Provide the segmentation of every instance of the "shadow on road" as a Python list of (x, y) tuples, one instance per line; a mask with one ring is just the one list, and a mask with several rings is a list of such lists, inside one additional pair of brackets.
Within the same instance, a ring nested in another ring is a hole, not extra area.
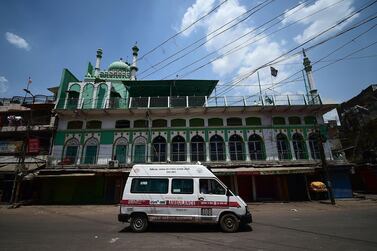
[[(148, 226), (147, 232), (154, 232), (159, 233), (164, 232), (187, 233), (220, 232), (221, 232), (220, 226), (216, 225), (211, 225), (195, 224), (167, 223), (155, 223), (151, 224), (150, 222), (149, 228)], [(248, 232), (253, 231), (251, 225), (247, 225), (243, 226), (240, 226), (239, 232)], [(123, 233), (132, 232), (132, 230), (129, 225), (118, 232)]]

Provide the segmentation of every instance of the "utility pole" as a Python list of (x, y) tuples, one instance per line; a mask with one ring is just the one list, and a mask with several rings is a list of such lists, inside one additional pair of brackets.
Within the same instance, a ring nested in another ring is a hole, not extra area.
[(331, 201), (331, 204), (334, 205), (336, 204), (335, 201), (332, 185), (331, 180), (330, 182), (330, 177), (327, 163), (324, 149), (323, 144), (323, 140), (317, 123), (316, 125), (316, 132), (318, 140), (319, 146), (319, 150), (321, 161), (325, 175), (325, 180), (326, 186), (328, 190), (328, 194)]
[[(10, 203), (11, 204), (15, 207), (19, 197), (20, 191), (21, 183), (23, 179), (24, 173), (26, 169), (25, 164), (25, 160), (28, 149), (29, 140), (30, 136), (30, 127), (32, 124), (32, 107), (30, 107), (30, 116), (28, 120), (26, 131), (26, 137), (24, 138), (22, 146), (21, 151), (19, 154), (19, 160), (17, 165), (15, 169), (15, 176)], [(28, 93), (33, 97), (32, 104), (34, 103), (34, 96), (28, 89), (31, 82), (30, 77), (29, 79), (27, 89), (23, 89), (25, 92), (25, 99), (24, 97), (23, 105), (25, 105), (25, 100)]]

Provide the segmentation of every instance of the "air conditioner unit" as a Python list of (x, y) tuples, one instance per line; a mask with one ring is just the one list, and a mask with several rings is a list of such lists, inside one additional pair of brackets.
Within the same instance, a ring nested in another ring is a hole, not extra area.
[(108, 164), (109, 164), (109, 168), (119, 168), (119, 161), (117, 160), (110, 160)]

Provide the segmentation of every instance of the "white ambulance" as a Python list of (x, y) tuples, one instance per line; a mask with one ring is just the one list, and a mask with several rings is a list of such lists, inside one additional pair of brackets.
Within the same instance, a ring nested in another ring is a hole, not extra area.
[(240, 224), (247, 224), (252, 222), (252, 218), (246, 203), (238, 196), (236, 196), (209, 170), (204, 165), (134, 165), (127, 180), (120, 205), (120, 212), (117, 219), (122, 222), (130, 222), (130, 226), (134, 232), (142, 232), (146, 230), (149, 222), (174, 222), (181, 223), (185, 222), (194, 223), (218, 223), (223, 231), (228, 232), (234, 232), (238, 230)]

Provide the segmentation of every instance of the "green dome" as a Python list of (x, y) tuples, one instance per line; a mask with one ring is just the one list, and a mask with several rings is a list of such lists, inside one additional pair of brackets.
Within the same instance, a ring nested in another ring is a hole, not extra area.
[(110, 64), (108, 68), (108, 71), (129, 71), (129, 65), (121, 60), (117, 61), (116, 61)]

